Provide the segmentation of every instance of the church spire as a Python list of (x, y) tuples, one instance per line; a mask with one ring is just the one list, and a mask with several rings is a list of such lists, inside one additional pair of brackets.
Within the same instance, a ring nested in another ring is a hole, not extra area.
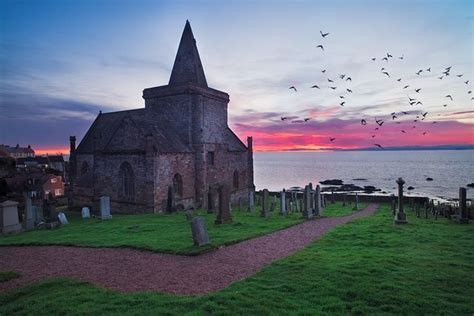
[(172, 71), (169, 82), (169, 85), (178, 85), (182, 84), (193, 83), (207, 88), (207, 83), (202, 65), (197, 48), (195, 39), (194, 38), (189, 21), (187, 19), (182, 35)]

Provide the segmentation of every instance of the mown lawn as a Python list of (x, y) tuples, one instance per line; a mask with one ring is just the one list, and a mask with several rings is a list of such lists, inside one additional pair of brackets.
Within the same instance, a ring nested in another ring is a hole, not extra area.
[[(112, 220), (104, 221), (92, 218), (83, 220), (76, 214), (68, 214), (69, 224), (54, 230), (39, 230), (27, 232), (22, 234), (0, 237), (0, 246), (5, 245), (68, 245), (98, 247), (130, 247), (160, 252), (182, 254), (197, 254), (220, 246), (234, 243), (285, 228), (303, 221), (301, 213), (292, 213), (286, 216), (278, 216), (279, 204), (268, 218), (261, 218), (259, 206), (254, 213), (236, 210), (232, 212), (234, 221), (232, 224), (214, 225), (216, 214), (208, 214), (203, 211), (196, 212), (197, 216), (205, 216), (211, 242), (211, 246), (201, 247), (195, 247), (193, 243), (190, 225), (186, 220), (184, 213), (164, 214), (129, 215), (114, 215)], [(326, 215), (350, 213), (340, 204), (330, 204)]]
[(416, 315), (472, 315), (474, 308), (471, 289), (474, 282), (474, 224), (462, 225), (443, 219), (435, 220), (417, 219), (412, 213), (408, 214), (409, 225), (395, 226), (388, 206), (383, 206), (376, 214), (336, 227), (321, 239), (293, 255), (275, 262), (252, 277), (235, 283), (223, 290), (203, 296), (179, 296), (150, 292), (125, 294), (66, 279), (52, 280), (0, 295), (0, 315), (101, 314), (154, 315), (266, 315), (270, 314), (289, 315), (367, 315), (405, 314)]
[[(352, 208), (354, 208), (354, 203), (348, 204), (348, 202), (347, 201), (345, 206), (342, 206), (342, 202), (336, 202), (335, 204), (331, 204), (328, 200), (325, 208), (322, 215), (326, 217), (336, 217), (349, 215), (356, 211)], [(366, 203), (359, 203), (358, 208), (359, 206), (359, 210), (361, 210), (365, 208), (368, 204)]]

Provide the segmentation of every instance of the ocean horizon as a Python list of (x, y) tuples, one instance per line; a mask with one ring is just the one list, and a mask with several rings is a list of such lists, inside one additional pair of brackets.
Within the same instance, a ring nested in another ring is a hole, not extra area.
[[(254, 174), (256, 190), (267, 189), (274, 191), (278, 191), (292, 187), (303, 187), (310, 182), (315, 185), (324, 180), (333, 179), (343, 180), (345, 184), (353, 184), (361, 187), (370, 185), (380, 189), (388, 194), (396, 193), (396, 179), (401, 177), (406, 181), (405, 190), (409, 195), (434, 197), (444, 199), (458, 198), (459, 187), (464, 187), (468, 184), (474, 182), (474, 150), (408, 150), (386, 151), (341, 151), (307, 152), (254, 152)], [(473, 188), (468, 188), (468, 198), (472, 197)], [(415, 187), (410, 191), (406, 191), (409, 186)], [(433, 181), (426, 181), (430, 177)]]

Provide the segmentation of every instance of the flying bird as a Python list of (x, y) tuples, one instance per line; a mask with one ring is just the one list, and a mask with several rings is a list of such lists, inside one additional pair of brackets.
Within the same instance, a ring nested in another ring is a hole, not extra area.
[(401, 130), (402, 133), (407, 133), (403, 130)]
[(397, 81), (399, 82), (403, 79), (400, 78), (398, 78)]
[(327, 81), (333, 83), (334, 81), (328, 78)]
[(366, 125), (367, 123), (365, 119), (361, 119), (361, 123), (362, 125)]
[(324, 51), (324, 49), (323, 45), (318, 45), (315, 47), (319, 48), (323, 49), (321, 50)]
[(401, 112), (406, 115), (410, 113), (403, 111)]
[(347, 77), (345, 81), (351, 81), (352, 83), (352, 81), (351, 77)]
[(386, 57), (382, 58), (382, 60), (384, 60), (388, 62), (388, 58)]
[(407, 85), (402, 88), (405, 89), (409, 87), (409, 85)]
[(398, 117), (396, 115), (392, 115), (392, 120), (396, 119)]
[(425, 116), (429, 113), (427, 112), (421, 114), (423, 115), (421, 116), (425, 117), (427, 117)]
[(438, 77), (438, 79), (442, 80), (444, 76), (440, 76), (442, 77)]
[(412, 98), (408, 96), (410, 102), (411, 101), (416, 101), (416, 99), (414, 98)]
[(381, 72), (386, 75), (390, 78), (390, 76), (388, 72)]
[(382, 149), (384, 148), (379, 144), (373, 144), (376, 146)]
[(297, 91), (297, 90), (294, 86), (290, 86), (292, 87), (289, 87), (289, 89), (293, 89), (296, 93)]
[(447, 104), (444, 104), (443, 107), (447, 107)]
[(377, 58), (372, 58), (372, 61), (375, 61), (376, 59)]
[(469, 83), (469, 80), (468, 80), (463, 83), (467, 84)]
[(341, 74), (340, 76), (339, 74), (340, 79), (344, 79), (346, 75), (345, 74)]
[(401, 59), (399, 60), (403, 60), (404, 59), (404, 55), (401, 56), (397, 58)]
[(341, 99), (345, 99), (345, 97), (344, 96), (340, 96)]
[(418, 104), (422, 105), (424, 104), (420, 101), (418, 101), (417, 100), (416, 105), (420, 105)]
[(345, 89), (350, 93), (354, 92), (350, 89)]
[(281, 117), (281, 121), (287, 120), (289, 118), (287, 117)]
[(431, 72), (431, 68), (432, 67), (426, 69), (427, 72)]
[(418, 72), (415, 73), (418, 75), (420, 75), (423, 70), (420, 69)]
[(463, 75), (464, 74), (461, 74), (457, 75), (457, 77), (461, 78)]
[(422, 133), (422, 135), (426, 135), (427, 132), (426, 131)]
[(345, 102), (346, 101), (344, 101), (339, 104), (342, 106), (344, 106)]
[(325, 69), (320, 72), (324, 73), (326, 72), (326, 69)]
[(421, 88), (419, 88), (414, 90), (416, 91), (414, 92), (419, 93), (421, 89)]
[(391, 54), (387, 53), (387, 58), (392, 58), (393, 56)]
[(306, 122), (310, 120), (312, 118), (304, 118), (304, 122)]
[(337, 138), (330, 138), (330, 141), (332, 142)]
[(321, 30), (320, 33), (323, 38), (324, 38), (330, 34), (328, 33), (323, 33)]
[(375, 138), (376, 135), (372, 135), (372, 138)]
[(320, 89), (320, 88), (318, 85), (314, 85), (310, 88), (315, 88)]
[(338, 87), (329, 87), (334, 90)]
[(452, 99), (450, 100), (453, 101), (453, 99), (451, 95), (447, 95), (444, 97), (448, 98)]

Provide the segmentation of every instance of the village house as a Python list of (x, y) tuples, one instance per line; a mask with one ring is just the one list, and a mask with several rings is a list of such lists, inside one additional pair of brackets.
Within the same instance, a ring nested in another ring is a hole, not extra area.
[(57, 198), (58, 197), (64, 196), (64, 183), (61, 176), (39, 172), (35, 172), (37, 173), (20, 174), (5, 179), (9, 190), (20, 195), (26, 193), (29, 197), (46, 198), (51, 193), (53, 197)]
[(229, 94), (209, 87), (208, 86), (190, 23), (186, 22), (168, 84), (145, 89), (143, 93), (145, 108), (99, 114), (76, 149), (74, 136), (70, 137), (70, 164), (71, 200), (78, 206), (88, 205), (97, 207), (100, 196), (110, 196), (112, 212), (133, 213), (158, 212), (165, 211), (167, 198), (171, 193), (177, 209), (193, 207), (215, 208), (217, 203), (216, 187), (226, 185), (230, 188), (232, 204), (247, 200), (250, 192), (254, 192), (252, 137), (248, 138), (245, 145), (228, 126), (228, 112)]
[(31, 147), (29, 144), (27, 147), (22, 147), (18, 144), (14, 147), (13, 147), (6, 145), (0, 144), (0, 156), (7, 157), (11, 157), (15, 159), (31, 157), (35, 157), (35, 152)]

